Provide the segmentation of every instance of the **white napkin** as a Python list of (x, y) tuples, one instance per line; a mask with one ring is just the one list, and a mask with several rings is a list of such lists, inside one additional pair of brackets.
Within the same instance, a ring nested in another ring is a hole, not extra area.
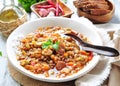
[[(75, 82), (75, 85), (78, 86), (100, 86), (107, 78), (110, 73), (111, 67), (110, 63), (113, 62), (114, 58), (111, 57), (101, 56), (101, 58), (99, 62), (94, 69), (87, 74), (82, 77), (78, 78)], [(91, 22), (87, 19), (83, 17), (77, 18), (77, 17), (76, 15), (76, 19), (74, 15), (74, 17), (71, 18), (75, 19), (77, 21), (78, 21), (83, 24), (86, 25), (95, 30), (97, 30), (97, 31), (101, 38), (103, 42), (103, 45), (114, 47), (113, 41), (111, 41), (109, 36), (105, 30), (104, 29), (95, 27), (92, 23), (93, 22)]]

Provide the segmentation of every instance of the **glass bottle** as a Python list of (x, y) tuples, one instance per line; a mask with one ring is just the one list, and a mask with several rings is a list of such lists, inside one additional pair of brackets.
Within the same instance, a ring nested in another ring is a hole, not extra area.
[(0, 34), (1, 34), (6, 37), (8, 37), (11, 33), (13, 31), (19, 26), (26, 22), (27, 20), (27, 14), (24, 9), (15, 5), (14, 0), (3, 0), (4, 2), (3, 1), (4, 5), (4, 6), (0, 12)]
[(0, 12), (0, 20), (6, 22), (14, 21), (15, 20), (19, 18), (23, 15), (23, 11), (22, 13), (21, 8), (15, 5), (14, 0), (4, 0), (3, 4), (4, 2), (4, 7), (3, 8)]

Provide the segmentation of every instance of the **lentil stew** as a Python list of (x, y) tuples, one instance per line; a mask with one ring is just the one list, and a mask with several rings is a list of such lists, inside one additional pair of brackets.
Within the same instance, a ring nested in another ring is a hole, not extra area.
[(35, 31), (26, 35), (25, 37), (20, 40), (20, 44), (18, 47), (18, 48), (21, 53), (18, 53), (17, 55), (17, 59), (20, 63), (20, 65), (31, 72), (35, 74), (44, 74), (46, 78), (47, 77), (53, 76), (59, 78), (63, 78), (74, 74), (81, 70), (87, 64), (92, 60), (93, 56), (93, 52), (81, 50), (81, 49), (75, 40), (72, 38), (64, 35), (65, 33), (69, 33), (76, 34), (84, 40), (84, 41), (89, 42), (88, 38), (80, 33), (77, 32), (72, 30), (71, 28), (65, 28), (58, 26), (48, 26), (46, 27), (40, 27)]

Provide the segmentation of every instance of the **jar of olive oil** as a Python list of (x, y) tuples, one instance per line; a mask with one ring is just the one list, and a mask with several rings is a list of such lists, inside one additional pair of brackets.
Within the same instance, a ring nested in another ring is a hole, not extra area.
[(10, 2), (8, 5), (8, 0), (4, 0), (4, 6), (2, 10), (0, 12), (0, 31), (4, 36), (8, 37), (10, 33), (20, 25), (27, 21), (27, 14), (26, 13), (22, 8), (15, 5), (14, 0), (10, 0), (9, 2)]
[(0, 20), (6, 22), (14, 21), (15, 20), (19, 18), (16, 12), (12, 9), (9, 9), (4, 11), (2, 12), (1, 12), (0, 16)]

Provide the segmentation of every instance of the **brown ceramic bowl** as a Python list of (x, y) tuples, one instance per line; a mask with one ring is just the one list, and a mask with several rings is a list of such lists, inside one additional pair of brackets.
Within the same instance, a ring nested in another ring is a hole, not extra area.
[[(73, 13), (73, 11), (65, 4), (61, 1), (59, 0), (59, 4), (63, 10), (64, 11), (64, 15), (61, 16), (66, 17), (70, 18)], [(34, 4), (31, 6), (31, 10), (39, 17), (41, 17), (37, 11), (35, 10), (35, 6), (38, 5), (48, 5), (48, 2), (46, 1), (42, 1), (44, 2), (39, 2)], [(51, 0), (55, 3), (56, 3), (56, 0)]]
[(108, 1), (108, 5), (110, 6), (110, 10), (112, 10), (110, 12), (104, 15), (97, 16), (93, 15), (87, 13), (82, 11), (83, 10), (77, 9), (77, 12), (79, 16), (83, 16), (89, 19), (94, 23), (105, 23), (111, 20), (114, 14), (115, 8), (112, 2)]

